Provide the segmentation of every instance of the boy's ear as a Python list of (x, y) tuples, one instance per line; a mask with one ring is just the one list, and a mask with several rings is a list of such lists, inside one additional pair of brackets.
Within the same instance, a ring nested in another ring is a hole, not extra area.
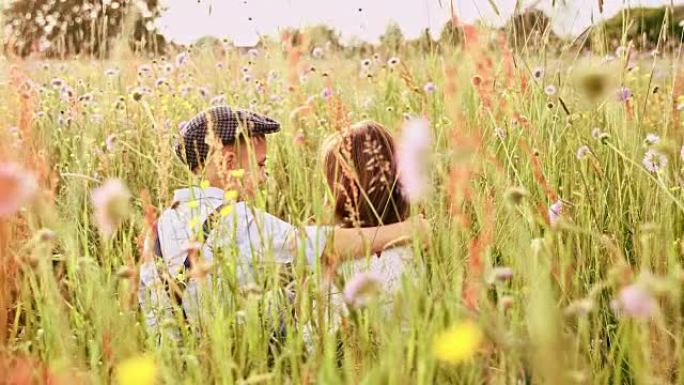
[(230, 169), (234, 169), (236, 165), (237, 157), (233, 147), (231, 146), (224, 146), (222, 150), (222, 156), (225, 167), (227, 167)]

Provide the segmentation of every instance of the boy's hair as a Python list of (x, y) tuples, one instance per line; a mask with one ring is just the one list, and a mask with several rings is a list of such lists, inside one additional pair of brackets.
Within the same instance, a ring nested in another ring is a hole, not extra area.
[(410, 210), (410, 204), (401, 192), (399, 184), (394, 140), (390, 132), (384, 126), (372, 121), (362, 121), (328, 138), (323, 150), (323, 166), (327, 182), (335, 197), (335, 215), (344, 227), (370, 227), (400, 222), (407, 218)]
[(175, 146), (175, 151), (177, 155), (188, 167), (193, 172), (199, 167), (203, 166), (211, 149), (210, 144), (232, 145), (244, 138), (262, 137), (280, 130), (280, 124), (271, 118), (250, 111), (239, 109), (232, 109), (226, 106), (216, 106), (202, 112), (197, 115), (180, 128), (180, 137)]

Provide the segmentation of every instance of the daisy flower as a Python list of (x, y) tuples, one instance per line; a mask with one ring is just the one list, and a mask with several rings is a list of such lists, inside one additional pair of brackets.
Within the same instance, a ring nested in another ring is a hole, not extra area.
[(649, 149), (645, 154), (642, 163), (647, 170), (651, 172), (656, 173), (668, 166), (668, 159), (666, 155), (659, 152), (653, 149)]

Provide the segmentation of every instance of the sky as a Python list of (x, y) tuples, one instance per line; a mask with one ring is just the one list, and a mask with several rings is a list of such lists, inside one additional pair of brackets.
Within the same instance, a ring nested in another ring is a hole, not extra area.
[[(343, 41), (359, 40), (377, 42), (389, 23), (397, 22), (406, 38), (417, 38), (425, 28), (429, 28), (433, 36), (438, 36), (443, 25), (450, 19), (452, 2), (460, 20), (469, 24), (478, 21), (495, 26), (503, 25), (514, 10), (516, 0), (163, 0), (168, 10), (157, 22), (157, 26), (167, 37), (176, 42), (186, 44), (205, 36), (224, 37), (230, 38), (237, 46), (252, 46), (256, 44), (260, 35), (277, 35), (279, 30), (289, 27), (302, 27), (315, 24), (326, 24), (339, 31)], [(595, 22), (612, 16), (625, 6), (657, 6), (684, 3), (684, 0), (604, 0), (603, 14), (598, 11), (598, 0), (555, 0), (556, 5), (552, 6), (552, 0), (521, 0), (523, 7), (534, 6), (545, 11), (552, 19), (554, 31), (565, 36), (576, 35)]]

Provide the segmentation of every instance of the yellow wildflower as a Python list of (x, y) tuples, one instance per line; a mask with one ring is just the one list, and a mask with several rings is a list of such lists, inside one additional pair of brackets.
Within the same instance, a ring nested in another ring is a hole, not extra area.
[(125, 360), (118, 365), (116, 371), (116, 384), (121, 385), (153, 385), (156, 383), (158, 371), (154, 358), (148, 355), (139, 355)]
[(434, 341), (433, 346), (434, 353), (437, 359), (455, 364), (471, 359), (474, 355), (482, 342), (483, 334), (478, 325), (472, 321), (464, 321), (439, 334)]
[(232, 205), (225, 205), (225, 206), (221, 208), (220, 213), (221, 216), (224, 217), (228, 216), (233, 210), (233, 209)]
[(200, 186), (202, 189), (206, 189), (210, 187), (210, 185), (209, 181), (205, 180), (203, 180), (200, 182)]
[(238, 196), (238, 192), (234, 190), (229, 190), (225, 192), (224, 199), (227, 201), (233, 201), (237, 200)]
[(244, 169), (239, 169), (235, 170), (231, 170), (230, 172), (230, 176), (234, 178), (240, 179), (240, 178), (244, 177), (245, 171)]

